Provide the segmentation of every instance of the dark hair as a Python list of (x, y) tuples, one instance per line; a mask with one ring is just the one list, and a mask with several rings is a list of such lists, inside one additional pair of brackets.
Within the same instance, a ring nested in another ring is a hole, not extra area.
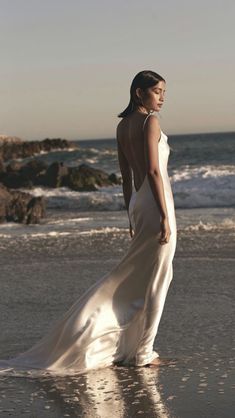
[(138, 105), (142, 105), (141, 101), (140, 100), (136, 94), (136, 89), (140, 87), (143, 91), (150, 87), (154, 86), (155, 85), (160, 81), (164, 81), (165, 82), (164, 78), (155, 72), (149, 70), (145, 70), (136, 74), (131, 84), (130, 91), (130, 101), (128, 105), (125, 110), (118, 114), (118, 117), (122, 118), (127, 116), (133, 112), (138, 106)]

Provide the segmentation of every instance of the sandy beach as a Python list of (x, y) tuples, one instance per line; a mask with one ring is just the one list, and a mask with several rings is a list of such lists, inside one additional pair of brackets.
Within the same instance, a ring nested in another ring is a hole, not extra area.
[[(175, 359), (175, 363), (154, 368), (115, 367), (91, 371), (85, 375), (54, 378), (50, 377), (38, 378), (2, 376), (0, 380), (0, 418), (13, 417), (106, 417), (161, 417), (198, 418), (205, 417), (232, 418), (234, 414), (234, 357), (235, 351), (233, 327), (234, 309), (234, 227), (213, 228), (213, 222), (204, 224), (204, 228), (197, 221), (200, 217), (200, 210), (178, 210), (178, 241), (174, 264), (174, 277), (169, 290), (155, 345), (160, 356)], [(88, 233), (85, 227), (87, 213), (80, 214), (79, 222), (71, 228), (71, 222), (65, 223), (61, 232), (55, 218), (47, 225), (25, 227), (17, 225), (14, 231), (11, 226), (11, 239), (7, 239), (7, 226), (1, 228), (1, 312), (0, 359), (7, 358), (25, 350), (38, 340), (69, 307), (84, 290), (112, 268), (121, 258), (129, 244), (129, 239), (125, 212), (117, 212), (96, 214), (96, 232)], [(216, 211), (204, 210), (204, 219), (216, 218)], [(233, 218), (234, 210), (229, 208), (223, 216)], [(196, 223), (193, 231), (192, 218)]]

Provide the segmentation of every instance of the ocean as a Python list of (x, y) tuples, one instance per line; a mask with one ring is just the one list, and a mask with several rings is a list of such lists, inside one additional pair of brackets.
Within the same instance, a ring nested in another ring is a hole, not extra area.
[[(168, 171), (171, 181), (178, 221), (178, 228), (196, 229), (234, 229), (235, 193), (235, 166), (234, 162), (235, 148), (235, 133), (213, 133), (211, 134), (199, 134), (168, 136), (168, 142), (171, 148), (168, 166)], [(127, 218), (121, 185), (117, 186), (101, 187), (96, 192), (77, 192), (64, 187), (55, 189), (36, 187), (32, 190), (22, 189), (28, 191), (36, 196), (43, 195), (47, 198), (47, 217), (42, 221), (40, 226), (28, 227), (10, 224), (0, 226), (0, 237), (10, 237), (18, 234), (31, 235), (56, 234), (78, 232), (90, 234), (100, 232), (107, 229), (106, 218), (110, 218), (109, 228), (123, 229), (127, 227)], [(44, 161), (49, 164), (55, 161), (59, 161), (69, 166), (75, 166), (85, 163), (93, 167), (102, 169), (110, 174), (115, 173), (120, 176), (115, 139), (102, 139), (98, 140), (74, 141), (78, 149), (66, 151), (56, 151), (39, 155), (33, 158)], [(27, 158), (25, 162), (31, 159)]]
[[(235, 148), (235, 133), (216, 134), (202, 134), (169, 136), (168, 140), (171, 150), (168, 167), (169, 175), (171, 179), (176, 208), (235, 207), (235, 189), (234, 184), (235, 166), (234, 162)], [(79, 147), (78, 151), (55, 152), (36, 157), (48, 163), (59, 160), (70, 166), (75, 166), (85, 162), (93, 167), (102, 169), (109, 173), (115, 173), (120, 175), (117, 156), (116, 139), (106, 140), (75, 141)], [(101, 192), (84, 193), (72, 192), (65, 189), (53, 191), (49, 190), (36, 189), (34, 194), (46, 194), (49, 199), (49, 208), (74, 208), (78, 210), (103, 210), (107, 211), (122, 210), (124, 206), (121, 187), (113, 187), (99, 190)]]
[[(235, 233), (235, 132), (168, 136), (168, 142), (171, 148), (168, 167), (176, 209), (177, 233), (177, 244), (173, 267), (174, 276), (167, 297), (155, 345), (157, 351), (164, 357), (177, 357), (178, 363), (175, 367), (163, 368), (158, 371), (125, 369), (115, 372), (109, 369), (92, 373), (76, 379), (38, 379), (2, 377), (0, 381), (0, 418), (29, 416), (40, 417), (111, 417), (141, 416), (146, 417), (187, 417), (193, 418), (214, 416), (228, 418), (233, 416), (235, 347), (233, 327), (234, 309)], [(1, 282), (0, 303), (0, 359), (11, 357), (31, 347), (72, 304), (84, 291), (114, 267), (122, 257), (130, 244), (127, 213), (125, 209), (121, 186), (101, 187), (97, 192), (76, 192), (65, 188), (49, 189), (38, 187), (28, 191), (36, 196), (43, 194), (47, 199), (46, 216), (39, 225), (25, 225), (10, 223), (0, 224), (0, 278)], [(117, 157), (116, 143), (114, 139), (75, 141), (79, 149), (41, 154), (35, 158), (48, 162), (60, 161), (72, 167), (83, 163), (120, 175)], [(137, 398), (134, 389), (142, 390), (142, 398)]]

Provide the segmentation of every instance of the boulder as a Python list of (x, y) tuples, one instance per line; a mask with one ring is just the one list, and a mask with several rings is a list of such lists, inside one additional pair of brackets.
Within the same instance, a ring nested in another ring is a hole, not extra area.
[(63, 162), (53, 162), (47, 169), (43, 178), (40, 179), (40, 180), (44, 186), (55, 188), (60, 187), (66, 184), (65, 178), (69, 175), (68, 174), (69, 170), (68, 167), (64, 166)]
[(24, 177), (26, 179), (30, 180), (33, 185), (36, 185), (41, 184), (40, 178), (44, 176), (47, 170), (48, 166), (44, 161), (36, 159), (30, 161), (21, 167), (20, 171), (20, 175)]
[(28, 224), (34, 223), (39, 223), (40, 219), (45, 216), (45, 198), (41, 196), (36, 198), (28, 193), (14, 190), (9, 190), (0, 183), (0, 221), (2, 222), (6, 221), (23, 223)]
[(0, 183), (0, 221), (1, 223), (5, 221), (6, 220), (7, 212), (7, 208), (9, 203), (11, 199), (11, 195), (7, 188), (5, 187)]
[(64, 149), (71, 148), (71, 145), (67, 140), (58, 138), (51, 139), (47, 138), (42, 141), (41, 142), (43, 150), (48, 152), (54, 149)]
[(28, 188), (32, 188), (34, 184), (41, 184), (38, 178), (46, 173), (47, 165), (43, 161), (37, 160), (32, 160), (23, 166), (20, 162), (12, 160), (6, 167), (6, 171), (0, 175), (1, 182), (8, 188), (22, 188), (20, 187)]
[(119, 178), (115, 173), (111, 173), (109, 176), (109, 180), (110, 180), (112, 184), (120, 184), (118, 185), (122, 184), (122, 180), (120, 176)]
[(107, 173), (102, 170), (93, 168), (85, 164), (81, 164), (80, 166), (76, 167), (69, 168), (69, 172), (66, 181), (66, 185), (73, 190), (80, 191), (95, 191), (99, 189), (99, 187), (112, 185), (113, 184), (109, 177)]
[(6, 167), (6, 171), (7, 173), (18, 172), (22, 167), (22, 163), (18, 161), (14, 160), (12, 160)]
[(6, 169), (5, 170), (5, 166), (2, 158), (0, 154), (0, 176), (2, 172), (3, 173), (4, 173)]
[(32, 188), (33, 184), (31, 180), (28, 178), (23, 176), (20, 171), (18, 172), (14, 172), (6, 173), (2, 176), (1, 177), (1, 182), (8, 188), (14, 189), (23, 188)]

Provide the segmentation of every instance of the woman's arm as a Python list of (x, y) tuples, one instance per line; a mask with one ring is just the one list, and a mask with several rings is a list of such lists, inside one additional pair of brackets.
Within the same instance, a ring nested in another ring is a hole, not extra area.
[(146, 122), (144, 129), (144, 144), (145, 154), (146, 170), (148, 177), (150, 186), (157, 204), (159, 208), (162, 219), (168, 218), (168, 216), (165, 198), (164, 192), (164, 188), (159, 166), (158, 138), (160, 138), (161, 132), (158, 120), (156, 116), (151, 115)]

